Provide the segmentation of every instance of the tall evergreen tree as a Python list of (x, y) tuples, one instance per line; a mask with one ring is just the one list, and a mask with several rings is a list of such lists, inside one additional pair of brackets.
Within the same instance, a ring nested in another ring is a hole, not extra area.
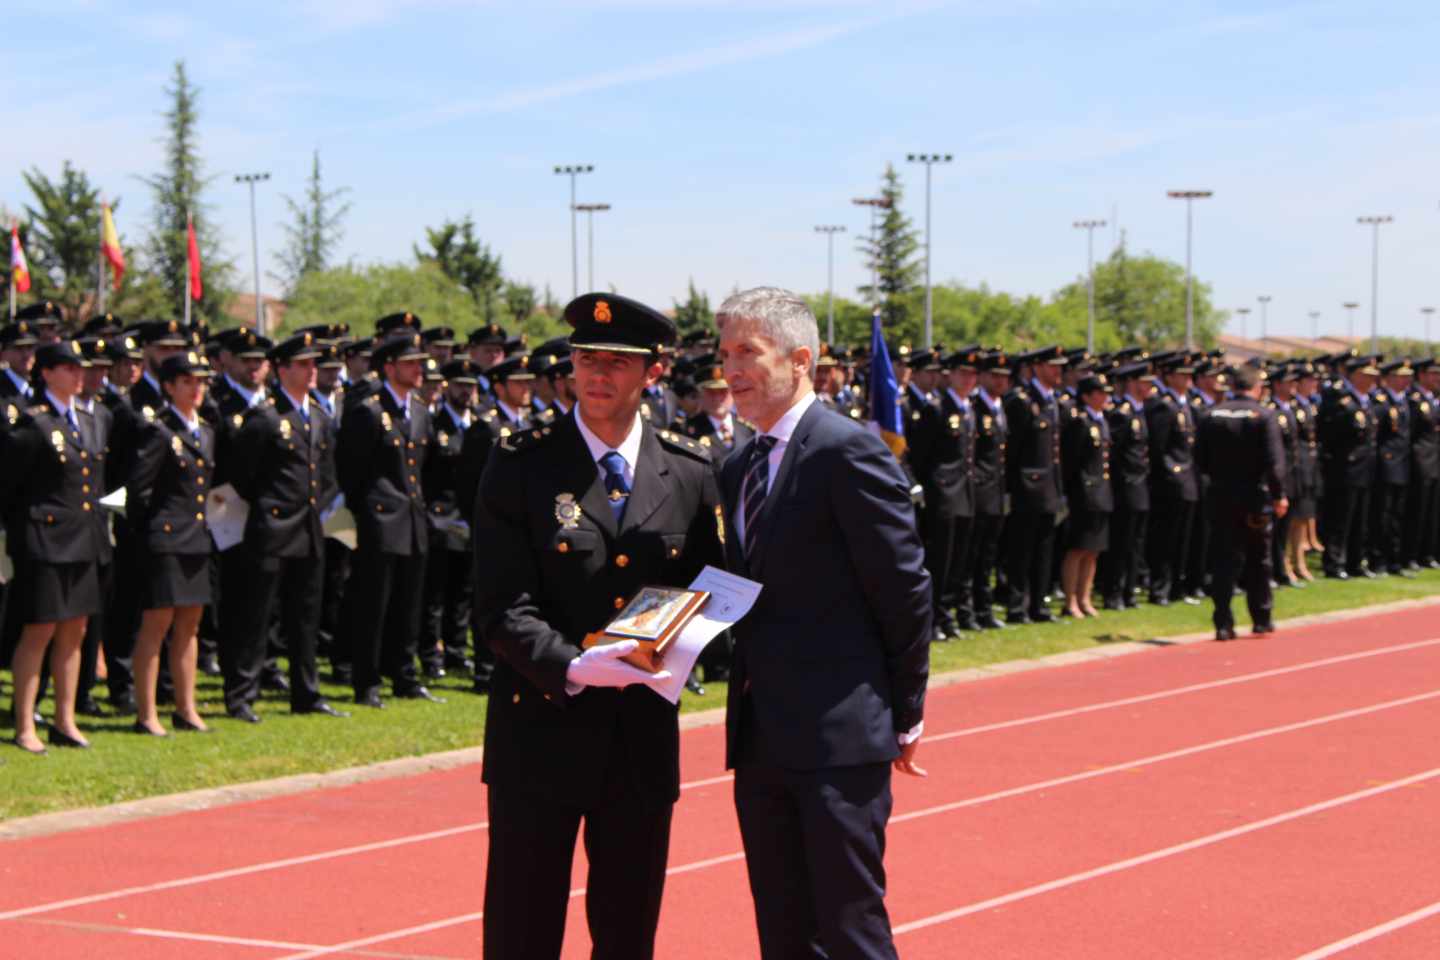
[(683, 303), (675, 301), (674, 308), (675, 320), (679, 331), (683, 334), (698, 330), (708, 330), (714, 327), (714, 314), (709, 301), (708, 295), (697, 290), (691, 277), (689, 282), (687, 299)]
[(343, 234), (342, 221), (351, 209), (350, 202), (340, 203), (350, 188), (342, 187), (327, 191), (323, 187), (319, 150), (313, 153), (312, 168), (303, 198), (297, 200), (287, 195), (281, 196), (291, 217), (291, 222), (281, 225), (286, 235), (286, 245), (275, 257), (280, 273), (271, 275), (283, 284), (287, 296), (294, 291), (300, 279), (309, 273), (327, 269)]
[(233, 266), (223, 256), (217, 230), (211, 222), (209, 207), (202, 201), (202, 193), (214, 180), (205, 176), (198, 146), (198, 89), (190, 83), (183, 60), (176, 62), (171, 85), (165, 91), (171, 105), (163, 114), (166, 121), (165, 166), (160, 173), (143, 179), (153, 192), (151, 228), (147, 244), (147, 263), (166, 291), (169, 307), (177, 316), (182, 312), (187, 289), (187, 215), (193, 216), (204, 270), (203, 299), (195, 308), (201, 318), (218, 318), (229, 295)]
[(32, 291), (38, 298), (57, 302), (71, 321), (81, 320), (82, 310), (93, 302), (96, 291), (100, 234), (100, 206), (99, 189), (92, 186), (86, 174), (65, 161), (58, 179), (52, 180), (37, 168), (21, 174), (36, 203), (24, 207), (30, 229), (25, 237), (33, 284)]
[[(918, 286), (922, 264), (917, 255), (919, 244), (918, 233), (911, 220), (902, 213), (900, 206), (903, 195), (903, 187), (899, 176), (892, 165), (887, 165), (882, 179), (881, 196), (888, 202), (876, 236), (873, 241), (867, 236), (860, 240), (859, 249), (864, 254), (868, 268), (874, 272), (878, 289), (882, 322), (887, 328), (904, 325), (909, 312), (908, 295)], [(873, 297), (876, 289), (868, 284), (860, 287), (859, 292), (868, 299)]]
[(422, 251), (418, 246), (413, 249), (419, 262), (433, 264), (471, 296), (480, 308), (485, 322), (492, 323), (497, 295), (503, 281), (500, 256), (492, 254), (488, 246), (475, 235), (475, 225), (471, 216), (467, 216), (459, 222), (446, 221), (438, 228), (426, 228), (426, 237), (430, 250)]

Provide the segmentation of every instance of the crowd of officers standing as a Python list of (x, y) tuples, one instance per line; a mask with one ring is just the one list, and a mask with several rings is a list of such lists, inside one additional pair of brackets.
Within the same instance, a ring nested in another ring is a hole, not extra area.
[[(157, 705), (172, 702), (174, 731), (208, 732), (193, 695), (196, 673), (222, 676), (226, 714), (253, 724), (262, 689), (287, 693), (292, 713), (347, 717), (320, 694), (320, 660), (361, 706), (380, 710), (387, 695), (441, 701), (425, 683), (458, 672), (486, 694), (494, 661), (484, 642), (470, 642), (474, 560), (468, 527), (480, 476), (495, 443), (569, 415), (576, 398), (568, 343), (563, 337), (534, 347), (493, 324), (463, 335), (405, 312), (380, 317), (371, 336), (335, 324), (307, 327), (276, 343), (245, 326), (207, 334), (171, 321), (126, 322), (108, 313), (67, 331), (55, 305), (37, 302), (0, 330), (0, 502), (11, 574), (0, 596), (0, 659), (12, 666), (16, 745), (43, 754), (36, 703), (52, 677), (56, 699), (49, 744), (88, 748), (75, 715), (135, 715), (135, 733), (167, 737)], [(890, 350), (900, 390), (908, 470), (935, 591), (935, 640), (1057, 616), (1087, 617), (1105, 609), (1215, 599), (1217, 637), (1234, 637), (1229, 592), (1242, 576), (1257, 633), (1269, 631), (1272, 585), (1302, 587), (1312, 578), (1305, 555), (1320, 550), (1328, 577), (1402, 575), (1440, 564), (1440, 366), (1351, 354), (1230, 367), (1219, 352), (1148, 354), (1136, 347), (1101, 356), (1052, 346), (1017, 355), (978, 346), (913, 351), (903, 343)], [(641, 406), (653, 426), (697, 439), (717, 464), (754, 434), (735, 412), (710, 333), (688, 335)], [(819, 400), (840, 415), (870, 420), (865, 351), (822, 345), (816, 377)], [(244, 501), (243, 535), (219, 551), (211, 534), (212, 512), (232, 510)], [(724, 640), (708, 649), (688, 686), (727, 678), (729, 653)], [(108, 707), (94, 698), (102, 676)]]

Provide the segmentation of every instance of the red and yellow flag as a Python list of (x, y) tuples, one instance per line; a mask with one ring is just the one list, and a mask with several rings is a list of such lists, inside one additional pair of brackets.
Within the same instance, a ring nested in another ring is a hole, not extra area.
[(31, 281), (27, 263), (18, 233), (18, 220), (12, 223), (11, 240), (11, 254), (10, 261), (12, 282), (18, 292), (24, 293), (30, 291)]
[(199, 301), (203, 298), (202, 267), (197, 237), (192, 218), (187, 216), (187, 234), (190, 296), (193, 301)]
[(125, 261), (123, 252), (114, 223), (110, 206), (105, 203), (102, 207), (102, 254), (112, 269), (114, 289), (119, 290), (125, 269)]

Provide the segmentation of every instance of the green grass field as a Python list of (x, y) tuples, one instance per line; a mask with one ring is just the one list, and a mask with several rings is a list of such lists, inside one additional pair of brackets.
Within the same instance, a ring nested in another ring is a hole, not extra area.
[[(481, 744), (486, 700), (469, 692), (468, 679), (446, 678), (431, 688), (450, 699), (445, 705), (389, 699), (386, 711), (353, 708), (350, 720), (290, 716), (284, 697), (271, 695), (258, 706), (265, 722), (255, 727), (224, 718), (218, 679), (202, 678), (201, 709), (216, 732), (211, 735), (175, 735), (161, 742), (129, 733), (132, 718), (80, 719), (94, 746), (90, 751), (53, 751), (45, 758), (30, 757), (8, 744), (9, 727), (0, 728), (8, 743), (0, 745), (0, 820), (307, 772), (319, 772)], [(1103, 614), (1099, 618), (970, 634), (932, 648), (933, 674), (990, 663), (1037, 657), (1109, 643), (1165, 637), (1210, 629), (1210, 604), (1180, 605)], [(1440, 594), (1440, 571), (1426, 571), (1414, 579), (1319, 581), (1302, 590), (1277, 590), (1276, 615), (1278, 619)], [(725, 684), (708, 684), (705, 697), (686, 696), (681, 705), (686, 712), (723, 706)], [(325, 687), (336, 706), (350, 710), (348, 689)], [(1243, 598), (1237, 597), (1236, 612), (1244, 624)]]

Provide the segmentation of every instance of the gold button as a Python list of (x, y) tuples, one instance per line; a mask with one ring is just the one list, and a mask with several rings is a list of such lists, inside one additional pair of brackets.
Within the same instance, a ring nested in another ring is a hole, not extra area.
[(272, 507), (272, 516), (279, 517), (279, 512), (278, 508)]
[(377, 513), (384, 513), (384, 508), (382, 504), (376, 504), (375, 508)]
[(91, 505), (88, 501), (82, 504), (82, 510), (89, 512), (91, 509)]
[(672, 559), (678, 557), (680, 552), (678, 548), (672, 546), (669, 551), (669, 555)]
[(53, 515), (47, 515), (46, 520), (47, 524), (54, 524), (54, 519)]
[(418, 482), (416, 476), (413, 474), (409, 476), (409, 482), (412, 483)]
[(81, 472), (83, 477), (89, 477), (90, 472), (88, 467), (83, 467)]
[(557, 548), (558, 552), (562, 553), (568, 553), (570, 548), (569, 542), (560, 542)]
[(203, 522), (205, 518), (203, 513), (197, 513), (195, 516), (197, 521)]
[(205, 483), (205, 478), (202, 476), (197, 476), (196, 481), (197, 485), (203, 486)]
[(317, 465), (313, 462), (309, 464), (309, 470), (314, 473), (317, 469)]
[(615, 562), (616, 566), (622, 568), (627, 567), (630, 562), (628, 556), (624, 554), (616, 555)]
[(415, 448), (415, 442), (411, 441), (407, 443), (407, 447), (411, 449)]
[(205, 462), (203, 458), (197, 458), (196, 461), (197, 465), (201, 467), (205, 466)]
[(87, 484), (82, 484), (82, 493), (90, 493), (90, 486)]
[(82, 450), (81, 455), (81, 459), (83, 460), (88, 459), (88, 453)]
[(416, 460), (413, 458), (409, 458), (408, 461), (408, 465), (412, 466), (412, 467), (416, 465)]
[(169, 533), (173, 530), (170, 523), (164, 523), (163, 528), (164, 532)]
[(625, 601), (623, 597), (616, 597), (614, 601), (614, 606), (616, 610), (622, 609), (625, 605)]
[(308, 502), (312, 505), (316, 505), (317, 501), (315, 497), (310, 497)]
[(512, 698), (512, 703), (517, 704), (519, 703), (521, 698), (519, 693), (515, 693)]
[(196, 494), (196, 501), (199, 503), (204, 503), (205, 499), (204, 494)]

